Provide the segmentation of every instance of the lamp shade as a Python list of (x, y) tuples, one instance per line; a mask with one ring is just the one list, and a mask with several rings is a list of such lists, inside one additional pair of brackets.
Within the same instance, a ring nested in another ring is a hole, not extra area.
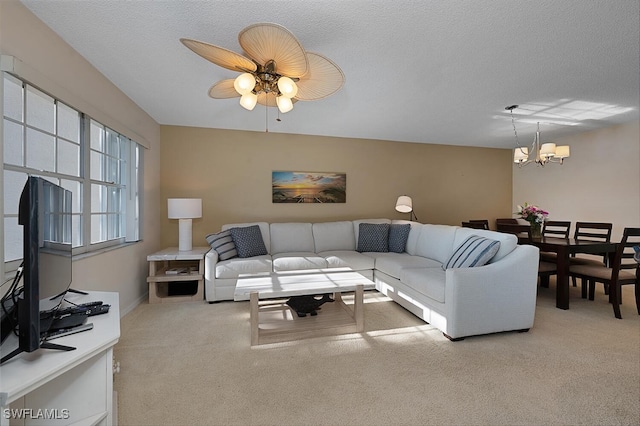
[(256, 105), (258, 100), (258, 96), (255, 94), (251, 92), (244, 94), (241, 96), (240, 103), (241, 106), (248, 110), (253, 110)]
[(278, 88), (282, 95), (288, 98), (292, 98), (296, 96), (298, 89), (296, 84), (291, 78), (283, 76), (284, 77), (280, 77), (277, 84)]
[(527, 161), (528, 157), (528, 148), (524, 147), (519, 147), (514, 149), (514, 162), (517, 163)]
[(395, 207), (398, 212), (407, 213), (411, 212), (413, 210), (412, 205), (412, 201), (411, 197), (403, 195), (404, 196), (399, 196), (396, 203), (396, 207)]
[(543, 143), (540, 149), (540, 157), (542, 158), (546, 158), (555, 156), (556, 147), (556, 143)]
[(168, 201), (168, 219), (185, 219), (202, 218), (202, 200), (194, 198), (170, 198)]
[(558, 146), (556, 147), (555, 156), (557, 158), (566, 158), (570, 156), (570, 146), (566, 145), (564, 146)]

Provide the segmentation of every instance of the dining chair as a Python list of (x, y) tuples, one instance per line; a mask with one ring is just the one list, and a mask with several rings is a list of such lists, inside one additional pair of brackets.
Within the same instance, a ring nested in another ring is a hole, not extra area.
[(472, 219), (467, 222), (474, 223), (481, 223), (483, 227), (484, 228), (476, 228), (479, 229), (484, 229), (488, 230), (490, 229), (489, 225), (489, 221), (486, 219)]
[(519, 224), (518, 220), (514, 218), (497, 218), (496, 221), (496, 230), (499, 224)]
[[(571, 221), (558, 221), (546, 220), (543, 224), (542, 235), (546, 237), (565, 238), (565, 239), (569, 238), (569, 234), (571, 225)], [(544, 252), (540, 251), (540, 259), (548, 262), (557, 263), (557, 254), (550, 252)]]
[[(613, 225), (612, 223), (596, 222), (576, 222), (574, 234), (574, 239), (579, 240), (599, 241), (604, 242), (610, 242)], [(601, 266), (607, 266), (609, 257), (607, 252), (602, 254), (581, 254), (579, 258), (574, 254), (570, 259), (570, 264), (583, 264)], [(584, 284), (582, 287), (582, 297), (587, 298), (587, 288)], [(572, 277), (573, 286), (576, 287), (576, 277)], [(608, 285), (605, 285), (605, 294), (609, 293)]]
[(488, 224), (486, 227), (483, 222), (475, 221), (463, 221), (462, 223), (462, 227), (477, 229), (488, 229)]
[[(497, 223), (497, 232), (511, 233), (517, 236), (519, 244), (525, 244), (529, 241), (531, 241), (531, 227), (528, 225), (517, 223), (518, 224), (508, 223)], [(551, 275), (555, 275), (557, 272), (557, 267), (555, 262), (550, 262), (540, 259), (539, 262), (538, 273), (541, 287), (548, 288)]]
[(617, 248), (613, 259), (610, 265), (582, 264), (576, 264), (570, 265), (569, 274), (582, 279), (588, 283), (589, 287), (589, 299), (594, 301), (595, 295), (595, 284), (599, 282), (609, 286), (609, 301), (613, 304), (614, 314), (616, 318), (621, 319), (620, 307), (621, 299), (621, 286), (631, 284), (635, 285), (635, 290), (636, 308), (640, 316), (640, 264), (633, 259), (634, 255), (633, 246), (640, 244), (640, 228), (624, 228), (623, 235), (621, 241), (617, 244)]

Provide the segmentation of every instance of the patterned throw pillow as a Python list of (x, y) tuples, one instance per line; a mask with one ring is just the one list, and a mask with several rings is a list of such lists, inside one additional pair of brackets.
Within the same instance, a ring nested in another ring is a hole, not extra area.
[(389, 252), (388, 246), (389, 232), (390, 224), (386, 223), (381, 224), (365, 223), (359, 223), (359, 234), (357, 252)]
[(410, 224), (391, 224), (389, 232), (388, 248), (389, 252), (401, 253), (405, 251), (406, 245), (408, 238), (411, 226)]
[(218, 233), (210, 234), (205, 237), (206, 240), (211, 247), (218, 253), (218, 257), (220, 261), (222, 261), (237, 257), (238, 255), (235, 244), (232, 238), (231, 234), (229, 230), (225, 230)]
[(500, 242), (475, 235), (471, 235), (458, 247), (454, 251), (450, 257), (443, 265), (443, 269), (473, 267), (483, 266), (497, 253), (500, 247)]
[(264, 243), (260, 229), (258, 225), (253, 225), (246, 227), (237, 227), (229, 229), (233, 240), (235, 244), (238, 255), (241, 258), (253, 257), (268, 254), (266, 247)]

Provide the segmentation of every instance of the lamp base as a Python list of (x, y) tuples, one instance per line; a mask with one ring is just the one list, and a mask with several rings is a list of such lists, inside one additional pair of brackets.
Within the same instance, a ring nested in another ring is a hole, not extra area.
[(179, 251), (192, 251), (192, 219), (179, 219)]

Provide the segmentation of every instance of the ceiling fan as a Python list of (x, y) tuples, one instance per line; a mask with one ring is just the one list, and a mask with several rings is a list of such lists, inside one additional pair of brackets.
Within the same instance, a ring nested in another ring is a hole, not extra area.
[(270, 107), (277, 106), (280, 112), (285, 113), (291, 110), (294, 102), (318, 100), (330, 96), (342, 87), (345, 79), (342, 71), (334, 62), (319, 54), (306, 51), (292, 33), (283, 26), (272, 23), (258, 23), (246, 27), (239, 33), (238, 40), (246, 56), (241, 55), (230, 50), (200, 41), (184, 38), (179, 39), (183, 44), (197, 54), (215, 64), (224, 68), (241, 73), (237, 78), (221, 80), (212, 85), (208, 92), (209, 96), (216, 99), (240, 97), (240, 103), (246, 110), (252, 110), (257, 103)]

